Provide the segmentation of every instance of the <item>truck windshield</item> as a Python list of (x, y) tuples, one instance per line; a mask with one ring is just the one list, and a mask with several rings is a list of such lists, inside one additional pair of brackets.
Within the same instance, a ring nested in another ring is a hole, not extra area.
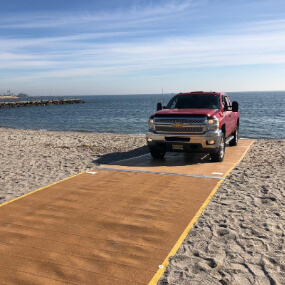
[(220, 102), (219, 97), (218, 95), (206, 94), (189, 94), (185, 95), (178, 95), (172, 98), (165, 108), (169, 109), (220, 109)]

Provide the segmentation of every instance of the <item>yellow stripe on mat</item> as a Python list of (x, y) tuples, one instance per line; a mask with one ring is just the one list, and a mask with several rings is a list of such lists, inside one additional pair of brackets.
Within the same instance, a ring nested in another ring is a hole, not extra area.
[[(188, 225), (174, 246), (168, 255), (162, 263), (163, 267), (158, 269), (156, 273), (149, 283), (148, 285), (156, 285), (159, 280), (164, 273), (169, 263), (169, 258), (174, 255), (175, 255), (181, 245), (191, 229), (202, 213), (205, 208), (208, 204), (220, 186), (224, 180), (222, 178), (217, 184), (215, 188), (212, 191), (206, 200), (202, 205)], [(251, 146), (254, 142), (253, 140), (248, 147), (247, 147), (245, 152), (235, 165), (230, 168), (230, 170), (223, 176), (225, 177), (239, 164), (246, 154)]]
[(54, 185), (55, 185), (64, 181), (68, 180), (72, 178), (80, 175), (86, 172), (84, 170), (84, 172), (68, 177), (62, 180), (58, 181), (46, 186), (40, 188), (23, 195), (11, 200), (4, 203), (0, 205), (1, 208), (3, 206), (11, 203), (25, 197), (42, 190)]

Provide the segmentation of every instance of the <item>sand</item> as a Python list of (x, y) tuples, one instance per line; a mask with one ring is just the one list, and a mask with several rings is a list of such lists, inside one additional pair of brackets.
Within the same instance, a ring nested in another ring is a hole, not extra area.
[(238, 284), (242, 285), (253, 284), (267, 285), (285, 284), (285, 177), (285, 141), (269, 140), (257, 140), (239, 165), (231, 172), (212, 199), (205, 210), (187, 236), (177, 253), (172, 259), (164, 275), (158, 284)]
[(12, 99), (19, 99), (19, 97), (15, 96), (1, 96), (0, 94), (0, 100), (4, 100), (9, 99), (9, 100)]
[(145, 137), (141, 135), (130, 135), (76, 132), (52, 132), (33, 130), (21, 130), (0, 128), (0, 157), (1, 161), (0, 166), (0, 204), (37, 189), (92, 168), (97, 165), (147, 153), (148, 151), (145, 145)]
[[(175, 256), (171, 258), (169, 266), (158, 284), (265, 284), (285, 284), (285, 215), (284, 211), (285, 197), (284, 181), (285, 173), (285, 141), (271, 140), (257, 140), (243, 160), (228, 176), (190, 232)], [(39, 188), (70, 176), (90, 169), (99, 164), (106, 164), (122, 159), (140, 155), (148, 152), (145, 142), (145, 137), (141, 135), (131, 135), (92, 133), (19, 130), (0, 128), (0, 155), (1, 159), (0, 170), (0, 204)]]

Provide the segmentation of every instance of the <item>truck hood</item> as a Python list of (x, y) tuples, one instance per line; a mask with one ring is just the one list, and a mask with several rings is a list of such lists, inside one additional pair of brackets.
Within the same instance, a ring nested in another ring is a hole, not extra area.
[(187, 116), (200, 117), (212, 117), (212, 118), (221, 110), (213, 109), (163, 109), (153, 114), (152, 116), (158, 117), (171, 116), (183, 117)]

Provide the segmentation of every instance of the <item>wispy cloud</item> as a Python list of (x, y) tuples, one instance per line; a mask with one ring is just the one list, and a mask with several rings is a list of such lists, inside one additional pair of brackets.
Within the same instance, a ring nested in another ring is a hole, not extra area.
[(174, 16), (184, 11), (190, 7), (195, 7), (200, 3), (196, 0), (184, 0), (179, 2), (171, 0), (172, 1), (157, 1), (141, 4), (138, 2), (132, 6), (126, 8), (108, 12), (83, 11), (70, 13), (60, 13), (56, 12), (52, 14), (45, 12), (34, 13), (16, 14), (17, 15), (11, 14), (0, 18), (0, 25), (2, 29), (31, 29), (48, 28), (69, 27), (73, 25), (85, 26), (98, 24), (102, 25), (103, 23), (109, 27), (128, 26), (135, 23), (150, 22), (158, 21), (159, 17), (165, 18), (164, 17)]
[[(193, 13), (198, 5), (204, 5), (208, 1), (194, 1), (166, 1), (150, 2), (146, 5), (138, 4), (127, 9), (95, 13), (87, 12), (49, 15), (45, 13), (39, 14), (6, 16), (0, 18), (0, 23), (2, 30), (0, 38), (0, 71), (2, 79), (12, 78), (20, 80), (39, 80), (45, 78), (69, 79), (90, 78), (106, 78), (110, 76), (128, 77), (133, 76), (150, 76), (154, 74), (171, 74), (176, 72), (198, 68), (236, 66), (245, 66), (277, 64), (285, 64), (285, 19), (255, 20), (220, 27), (214, 31), (208, 25), (202, 26), (203, 32), (199, 33), (193, 33), (191, 27), (197, 27), (196, 17), (192, 22), (183, 16)], [(183, 24), (180, 29), (170, 21), (174, 19), (182, 20)]]
[[(127, 42), (114, 41), (103, 43), (94, 42), (93, 39), (99, 37), (120, 37), (122, 33), (100, 34), (86, 34), (49, 38), (0, 40), (0, 46), (3, 51), (0, 55), (1, 64), (2, 68), (29, 68), (33, 67), (46, 70), (47, 67), (64, 68), (72, 68), (80, 66), (79, 74), (84, 67), (95, 66), (103, 70), (105, 66), (110, 73), (109, 65), (114, 65), (117, 71), (119, 66), (121, 73), (127, 65), (127, 71), (136, 70), (160, 69), (171, 68), (176, 69), (201, 66), (212, 66), (258, 64), (273, 64), (284, 63), (285, 31), (279, 28), (284, 23), (280, 20), (279, 25), (273, 21), (271, 28), (268, 22), (264, 23), (255, 23), (255, 30), (248, 29), (247, 35), (244, 33), (246, 27), (240, 30), (232, 31), (232, 36), (227, 33), (213, 36), (192, 36), (157, 38), (156, 40), (146, 38), (144, 42)], [(43, 55), (37, 52), (28, 52), (18, 53), (18, 50), (24, 50), (28, 47), (32, 47), (37, 51), (44, 51)], [(262, 33), (262, 25), (266, 25), (267, 31)], [(90, 76), (94, 69), (90, 69)]]

